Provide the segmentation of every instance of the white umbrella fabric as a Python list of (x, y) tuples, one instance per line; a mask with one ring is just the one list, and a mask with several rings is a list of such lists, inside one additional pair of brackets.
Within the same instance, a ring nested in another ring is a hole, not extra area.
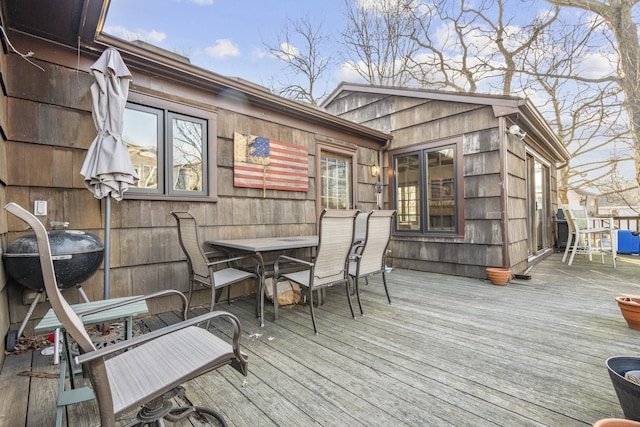
[(110, 284), (110, 235), (111, 197), (120, 201), (130, 185), (135, 185), (139, 179), (137, 173), (133, 167), (128, 150), (122, 140), (124, 110), (128, 95), (129, 84), (132, 77), (118, 51), (109, 47), (90, 68), (95, 80), (91, 87), (92, 103), (92, 114), (97, 134), (90, 146), (80, 172), (85, 178), (85, 186), (99, 199), (105, 198), (105, 226), (104, 299), (109, 298)]

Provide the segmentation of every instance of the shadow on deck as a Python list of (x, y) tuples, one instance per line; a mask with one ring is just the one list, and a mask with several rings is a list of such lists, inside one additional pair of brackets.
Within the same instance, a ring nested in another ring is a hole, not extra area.
[[(267, 308), (265, 328), (260, 328), (254, 314), (254, 298), (244, 298), (217, 306), (240, 316), (243, 326), (243, 348), (249, 355), (249, 375), (247, 381), (233, 370), (224, 368), (186, 384), (187, 396), (195, 404), (213, 407), (224, 414), (230, 426), (391, 426), (587, 426), (601, 418), (624, 417), (605, 368), (606, 357), (640, 354), (640, 331), (627, 328), (614, 299), (620, 295), (640, 295), (640, 257), (621, 255), (614, 271), (608, 258), (603, 265), (579, 255), (571, 266), (561, 263), (561, 254), (554, 254), (530, 270), (531, 280), (513, 280), (504, 288), (482, 280), (397, 269), (387, 276), (393, 305), (387, 304), (379, 277), (361, 288), (366, 316), (351, 320), (343, 286), (329, 289), (326, 303), (315, 311), (320, 335), (314, 336), (308, 307), (283, 308), (277, 322), (273, 322), (273, 310)], [(59, 368), (51, 364), (51, 357), (35, 352), (7, 356), (0, 378), (1, 426), (45, 426), (54, 425), (57, 379), (15, 375), (19, 372), (56, 373)], [(63, 425), (80, 427), (99, 424), (93, 403), (68, 406)], [(178, 319), (174, 312), (138, 320), (138, 326), (153, 329)]]

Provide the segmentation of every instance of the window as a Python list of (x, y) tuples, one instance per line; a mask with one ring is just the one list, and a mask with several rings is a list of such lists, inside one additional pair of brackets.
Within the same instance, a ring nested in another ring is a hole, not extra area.
[(394, 169), (396, 177), (396, 203), (398, 215), (398, 230), (420, 230), (420, 188), (421, 184), (420, 175), (420, 154), (410, 154), (396, 157), (394, 163)]
[(128, 103), (125, 109), (124, 116), (123, 142), (127, 145), (134, 167), (137, 171), (140, 179), (137, 185), (130, 188), (129, 193), (135, 195), (177, 196), (198, 197), (210, 196), (209, 191), (211, 187), (208, 175), (208, 165), (211, 159), (208, 152), (209, 120), (165, 109), (132, 103)]
[(456, 165), (456, 145), (452, 144), (435, 148), (427, 148), (400, 154), (393, 155), (395, 205), (398, 212), (397, 223), (398, 231), (426, 233), (437, 233), (456, 234), (458, 230), (458, 215)]
[(169, 150), (171, 157), (172, 174), (173, 178), (172, 182), (171, 180), (173, 192), (183, 191), (198, 192), (202, 193), (204, 173), (203, 162), (206, 152), (206, 144), (204, 138), (206, 134), (206, 125), (205, 121), (169, 113), (169, 119), (172, 127), (169, 139), (171, 146)]
[(353, 160), (351, 156), (326, 151), (322, 150), (320, 158), (320, 200), (321, 208), (336, 209), (350, 209), (354, 204), (352, 195), (353, 181)]

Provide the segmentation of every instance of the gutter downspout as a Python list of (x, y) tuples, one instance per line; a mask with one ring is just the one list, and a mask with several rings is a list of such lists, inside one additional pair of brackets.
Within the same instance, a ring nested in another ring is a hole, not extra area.
[(500, 169), (500, 196), (501, 218), (502, 252), (502, 268), (511, 269), (509, 251), (509, 238), (508, 225), (509, 221), (508, 210), (508, 162), (506, 120), (505, 116), (499, 116), (499, 143)]
[[(391, 143), (391, 139), (390, 138), (386, 140), (385, 145), (381, 147), (378, 151), (378, 165), (380, 165), (379, 170), (378, 180), (376, 184), (377, 207), (380, 211), (383, 207), (383, 193), (384, 183), (383, 179), (384, 175), (383, 152), (386, 151)], [(380, 185), (380, 191), (377, 190), (378, 182)]]

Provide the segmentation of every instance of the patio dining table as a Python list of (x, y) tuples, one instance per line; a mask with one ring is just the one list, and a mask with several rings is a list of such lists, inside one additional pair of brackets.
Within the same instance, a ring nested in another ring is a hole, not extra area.
[[(239, 252), (252, 253), (256, 255), (260, 265), (260, 289), (258, 289), (258, 299), (260, 323), (264, 328), (264, 294), (266, 278), (273, 275), (273, 271), (266, 268), (266, 265), (263, 254), (268, 253), (282, 253), (291, 250), (308, 248), (312, 250), (318, 246), (318, 235), (306, 235), (304, 236), (269, 237), (259, 238), (229, 239), (225, 240), (208, 240), (203, 243), (211, 246), (225, 249), (232, 252)], [(278, 309), (277, 288), (275, 280), (273, 285), (274, 321), (278, 316)]]

